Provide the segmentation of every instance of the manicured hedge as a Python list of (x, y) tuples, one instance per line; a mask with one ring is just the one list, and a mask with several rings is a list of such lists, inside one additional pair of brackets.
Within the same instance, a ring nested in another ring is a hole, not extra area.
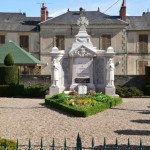
[(42, 98), (46, 96), (44, 95), (47, 95), (49, 87), (44, 85), (36, 84), (32, 84), (26, 87), (23, 86), (25, 85), (0, 85), (0, 96), (3, 97), (19, 97), (34, 98), (39, 98), (43, 97)]
[(121, 97), (128, 98), (135, 97), (139, 97), (143, 96), (143, 92), (135, 87), (125, 86), (117, 86), (116, 89), (116, 93)]
[(146, 81), (145, 80), (146, 85), (150, 85), (150, 66), (146, 66), (145, 69), (145, 79)]
[(24, 88), (24, 94), (23, 95), (24, 97), (37, 98), (45, 97), (45, 94), (46, 96), (49, 89), (49, 87), (45, 85), (37, 84), (30, 84), (32, 85), (28, 85), (28, 86)]
[(54, 107), (55, 108), (66, 112), (79, 117), (86, 117), (97, 113), (105, 110), (114, 106), (118, 105), (122, 103), (122, 99), (120, 98), (115, 98), (111, 101), (109, 103), (109, 101), (104, 103), (98, 104), (100, 105), (91, 106), (90, 108), (86, 109), (82, 109), (82, 110), (77, 108), (77, 107), (72, 106), (62, 103), (59, 102), (55, 100), (51, 100), (48, 98), (45, 99), (45, 104), (48, 106)]
[(0, 85), (0, 96), (3, 97), (18, 97), (23, 95), (24, 89), (24, 85)]
[(19, 84), (19, 71), (18, 66), (7, 66), (3, 67), (0, 67), (0, 85), (9, 85), (14, 84), (12, 85)]
[(144, 95), (150, 95), (150, 85), (146, 85), (145, 87), (144, 85), (143, 92), (144, 90)]

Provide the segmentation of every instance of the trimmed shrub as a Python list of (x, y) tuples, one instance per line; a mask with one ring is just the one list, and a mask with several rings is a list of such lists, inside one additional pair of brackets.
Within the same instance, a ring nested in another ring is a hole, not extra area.
[[(81, 96), (75, 96), (72, 97), (64, 93), (60, 93), (62, 94), (57, 94), (53, 96), (50, 98), (46, 98), (45, 100), (45, 104), (47, 105), (55, 108), (66, 112), (79, 117), (86, 117), (90, 115), (92, 115), (105, 110), (106, 109), (107, 109), (120, 104), (122, 103), (122, 99), (120, 98), (113, 98), (109, 96), (99, 93), (92, 96), (86, 96), (86, 95), (81, 98), (80, 100)], [(79, 105), (73, 104), (71, 106), (71, 104), (67, 102), (73, 101), (76, 102), (77, 100), (85, 102), (87, 101), (92, 102), (92, 103), (83, 103), (83, 106), (82, 103), (77, 104)], [(100, 101), (100, 96), (103, 99), (101, 100)], [(95, 101), (95, 104), (93, 105), (93, 101)], [(97, 96), (97, 100), (96, 98)], [(103, 98), (104, 96), (104, 100)]]
[(139, 97), (143, 96), (143, 92), (135, 87), (120, 86), (117, 86), (116, 91), (117, 94), (121, 97), (128, 98), (135, 97)]
[(26, 97), (35, 98), (45, 97), (45, 96), (48, 92), (49, 87), (44, 85), (38, 84), (32, 84), (30, 85), (26, 87), (25, 87), (24, 91), (24, 95), (22, 96)]
[(13, 66), (14, 64), (14, 60), (12, 54), (13, 53), (8, 53), (5, 58), (4, 60), (4, 64), (7, 66)]
[(97, 113), (105, 110), (114, 106), (118, 105), (122, 103), (122, 99), (118, 98), (118, 99), (113, 100), (115, 101), (104, 103), (102, 103), (98, 105), (93, 106), (87, 109), (79, 109), (76, 107), (70, 106), (66, 104), (57, 102), (58, 101), (53, 100), (45, 99), (45, 104), (47, 105), (55, 108), (66, 112), (73, 115), (80, 117), (86, 117)]
[(5, 67), (0, 67), (0, 85), (12, 85), (19, 84), (19, 70), (17, 66), (7, 66)]
[(24, 85), (0, 85), (0, 96), (3, 97), (19, 97), (23, 95), (24, 89)]

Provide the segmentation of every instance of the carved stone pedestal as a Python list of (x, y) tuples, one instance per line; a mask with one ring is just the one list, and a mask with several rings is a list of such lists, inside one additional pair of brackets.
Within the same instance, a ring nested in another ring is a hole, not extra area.
[(105, 89), (105, 94), (108, 95), (113, 96), (111, 97), (116, 97), (116, 98), (120, 96), (116, 94), (116, 90), (114, 86), (111, 87), (110, 85), (110, 87), (106, 86)]
[(50, 97), (56, 94), (62, 93), (64, 89), (60, 88), (56, 86), (51, 86), (49, 89), (49, 95), (46, 95), (46, 99), (48, 97)]

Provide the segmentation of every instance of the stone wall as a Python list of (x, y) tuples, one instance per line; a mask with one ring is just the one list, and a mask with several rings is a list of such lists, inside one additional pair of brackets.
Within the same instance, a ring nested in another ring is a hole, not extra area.
[(116, 87), (118, 85), (127, 85), (136, 87), (140, 89), (145, 85), (145, 76), (143, 75), (130, 75), (126, 76), (120, 75), (115, 75), (115, 83)]
[[(136, 87), (141, 89), (142, 87), (145, 83), (145, 76), (143, 75), (133, 75), (127, 76), (119, 75), (115, 75), (115, 83), (116, 87), (118, 85), (128, 85)], [(37, 84), (50, 85), (51, 83), (51, 76), (49, 75), (20, 75), (20, 84), (28, 85), (31, 84)]]
[(20, 75), (20, 84), (24, 84), (25, 86), (31, 84), (35, 84), (50, 85), (51, 83), (51, 76), (49, 75)]

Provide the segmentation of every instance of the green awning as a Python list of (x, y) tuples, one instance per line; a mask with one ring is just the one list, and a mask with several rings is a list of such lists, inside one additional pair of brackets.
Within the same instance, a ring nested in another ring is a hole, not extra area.
[(13, 55), (14, 61), (16, 65), (39, 65), (37, 64), (41, 65), (45, 64), (33, 56), (28, 52), (15, 43), (16, 42), (9, 41), (9, 42), (2, 45), (0, 45), (0, 64), (4, 64), (4, 60), (6, 55), (9, 53), (11, 53)]

